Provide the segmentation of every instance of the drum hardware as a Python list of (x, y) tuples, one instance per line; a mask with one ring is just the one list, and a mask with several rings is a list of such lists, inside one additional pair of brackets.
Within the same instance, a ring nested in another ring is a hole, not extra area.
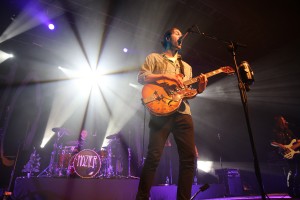
[(119, 134), (117, 133), (115, 134), (113, 134), (106, 137), (106, 139), (110, 139), (114, 140), (119, 139)]
[(68, 129), (56, 127), (57, 128), (53, 128), (52, 131), (56, 133), (57, 133), (58, 137), (60, 138), (64, 135), (70, 135), (70, 131), (69, 133)]
[(130, 162), (131, 164), (131, 150), (128, 146), (128, 177), (132, 176), (131, 175), (131, 169), (130, 166), (131, 168)]
[(121, 152), (119, 140), (113, 140), (108, 146), (109, 152), (108, 157), (109, 177), (118, 178), (124, 177), (122, 175), (123, 169), (122, 154)]
[(113, 170), (112, 163), (112, 150), (111, 146), (107, 146), (108, 157), (107, 158), (106, 174), (106, 178), (109, 178), (115, 175)]
[(101, 167), (102, 167), (99, 175), (98, 178), (113, 178), (117, 177), (120, 171), (121, 165), (121, 163), (116, 160), (116, 156), (113, 151), (112, 149), (112, 145), (107, 145), (109, 146), (103, 147), (101, 148), (106, 150), (100, 150), (98, 154), (100, 155), (101, 161)]
[(115, 177), (118, 175), (118, 169), (120, 168), (118, 165), (116, 158), (116, 152), (113, 152), (113, 148), (115, 150), (117, 147), (119, 143), (119, 140), (120, 138), (118, 133), (114, 134), (113, 134), (106, 137), (106, 139), (109, 139), (110, 141), (108, 145), (109, 146), (103, 147), (107, 149), (106, 167), (105, 172), (107, 173), (103, 176), (106, 178), (110, 178)]
[(108, 177), (108, 171), (109, 167), (108, 162), (108, 155), (109, 157), (107, 147), (102, 147), (101, 150), (97, 151), (98, 155), (100, 156), (101, 162), (101, 168), (99, 174), (97, 178), (104, 178)]
[(67, 129), (63, 128), (53, 128), (52, 131), (56, 133), (56, 137), (55, 141), (53, 145), (53, 149), (51, 153), (50, 161), (49, 165), (36, 177), (39, 177), (43, 175), (48, 176), (46, 177), (51, 177), (58, 173), (57, 168), (57, 160), (58, 150), (63, 148), (62, 147), (61, 143), (59, 146), (59, 142), (61, 138), (65, 135), (69, 135), (69, 133)]
[(71, 146), (78, 146), (79, 142), (80, 141), (77, 140), (73, 141), (69, 141), (65, 143), (66, 145)]
[(132, 176), (131, 173), (131, 150), (128, 146), (128, 174), (127, 178), (130, 178), (139, 179), (139, 177)]
[(68, 176), (69, 172), (68, 171), (69, 163), (71, 159), (75, 152), (76, 146), (65, 146), (62, 148), (60, 148), (60, 150), (58, 154), (58, 162), (56, 170), (58, 174), (59, 177), (64, 176)]
[(108, 153), (107, 160), (107, 169), (106, 171), (107, 173), (105, 177), (108, 178), (121, 178), (125, 176), (122, 176), (123, 168), (123, 164), (121, 148), (121, 138), (119, 133), (118, 133), (107, 136), (107, 137), (105, 138), (110, 140), (109, 143), (106, 148)]
[(106, 159), (108, 157), (108, 153), (107, 150), (100, 150), (99, 153), (98, 153), (101, 159)]

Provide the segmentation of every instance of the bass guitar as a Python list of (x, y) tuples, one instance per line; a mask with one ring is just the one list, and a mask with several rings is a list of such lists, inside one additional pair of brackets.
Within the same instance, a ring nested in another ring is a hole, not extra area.
[(296, 154), (300, 153), (300, 151), (299, 150), (295, 151), (296, 149), (300, 147), (300, 142), (298, 142), (296, 141), (298, 140), (294, 139), (289, 143), (291, 144), (285, 145), (275, 142), (271, 142), (271, 145), (276, 147), (280, 147), (283, 151), (282, 153), (284, 158), (288, 159), (292, 159), (294, 155), (295, 154)]
[[(178, 87), (175, 81), (170, 80), (166, 79), (159, 80), (154, 83), (144, 85), (142, 92), (142, 102), (148, 109), (151, 113), (157, 116), (166, 116), (176, 112), (180, 105), (183, 99), (190, 99), (194, 97), (198, 94), (197, 90), (187, 86), (189, 86), (199, 81), (200, 76), (198, 76), (184, 82), (184, 88)], [(231, 74), (235, 73), (234, 72), (233, 68), (229, 66), (225, 66), (212, 71), (205, 74), (208, 78), (221, 73)]]

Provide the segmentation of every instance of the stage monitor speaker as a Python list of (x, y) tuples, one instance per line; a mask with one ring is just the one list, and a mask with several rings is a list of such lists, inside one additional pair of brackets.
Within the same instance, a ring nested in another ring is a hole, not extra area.
[(226, 196), (238, 196), (243, 195), (243, 190), (241, 177), (238, 169), (218, 169), (220, 170), (216, 170), (216, 173), (219, 177), (219, 183), (224, 184), (226, 191)]

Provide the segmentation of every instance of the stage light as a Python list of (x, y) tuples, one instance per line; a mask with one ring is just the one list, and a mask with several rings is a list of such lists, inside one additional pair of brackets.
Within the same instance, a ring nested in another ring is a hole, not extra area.
[(50, 23), (49, 25), (48, 23), (48, 27), (50, 30), (54, 30), (55, 28), (54, 24)]
[(15, 56), (13, 54), (9, 54), (0, 50), (0, 63), (1, 63), (10, 58), (13, 58)]
[(197, 169), (201, 170), (207, 173), (211, 171), (212, 170), (213, 162), (211, 161), (202, 161), (198, 160), (197, 163)]
[(123, 52), (126, 53), (128, 52), (128, 49), (127, 48), (123, 48)]

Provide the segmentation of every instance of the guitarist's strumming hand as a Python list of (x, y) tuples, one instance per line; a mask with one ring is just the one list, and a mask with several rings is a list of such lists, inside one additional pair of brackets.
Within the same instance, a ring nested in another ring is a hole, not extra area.
[(152, 83), (157, 81), (160, 80), (166, 79), (171, 80), (176, 82), (179, 87), (184, 88), (183, 79), (183, 75), (181, 74), (175, 74), (177, 75), (169, 74), (151, 74), (147, 75), (144, 79), (144, 82), (147, 83)]
[(171, 75), (173, 74), (163, 74), (163, 79), (167, 79), (175, 81), (180, 88), (184, 88), (183, 79), (183, 75), (181, 74)]
[(202, 73), (199, 77), (198, 87), (197, 91), (199, 92), (197, 93), (202, 93), (206, 88), (208, 81), (207, 76), (203, 74)]

